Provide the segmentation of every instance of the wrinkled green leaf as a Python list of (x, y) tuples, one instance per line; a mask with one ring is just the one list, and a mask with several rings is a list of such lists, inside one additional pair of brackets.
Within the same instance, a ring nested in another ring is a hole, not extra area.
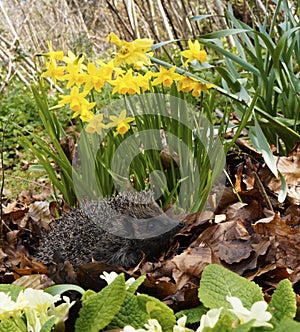
[(157, 319), (157, 320), (160, 324), (162, 326), (162, 330), (165, 332), (171, 332), (173, 331), (173, 327), (176, 323), (176, 319), (173, 310), (164, 304), (164, 303), (157, 299), (151, 296), (144, 294), (138, 294), (137, 297), (139, 304), (143, 310), (149, 314), (151, 319)]
[(215, 264), (212, 264), (205, 267), (201, 279), (198, 295), (201, 302), (209, 309), (222, 307), (227, 308), (231, 308), (231, 304), (226, 300), (226, 296), (238, 297), (246, 308), (250, 309), (253, 304), (258, 301), (263, 301), (263, 293), (258, 285), (219, 265)]
[(138, 278), (128, 287), (127, 292), (134, 294), (139, 287), (143, 283), (146, 278), (145, 274), (144, 276), (141, 276)]
[(125, 299), (120, 310), (114, 317), (107, 328), (108, 330), (122, 328), (127, 325), (130, 325), (137, 329), (140, 328), (144, 328), (144, 323), (145, 325), (150, 317), (142, 307), (139, 302), (136, 296), (131, 293), (127, 292)]
[(27, 329), (25, 323), (17, 324), (15, 320), (13, 319), (6, 319), (0, 322), (0, 332), (27, 332)]
[(272, 296), (272, 298), (269, 304), (269, 308), (273, 315), (271, 322), (275, 327), (284, 319), (288, 319), (288, 318), (292, 319), (295, 317), (297, 308), (295, 294), (293, 290), (292, 283), (287, 279), (283, 279), (285, 280), (280, 281), (277, 287)]
[(79, 316), (75, 324), (75, 332), (97, 332), (107, 326), (120, 309), (123, 302), (125, 298), (126, 292), (125, 281), (124, 274), (120, 274), (113, 282), (101, 290), (100, 292), (90, 296), (82, 302), (82, 307), (79, 312)]
[(299, 332), (300, 330), (300, 323), (295, 321), (291, 319), (284, 319), (274, 330), (274, 332)]
[(202, 305), (204, 304), (200, 304), (200, 305), (194, 308), (193, 308), (182, 310), (176, 313), (175, 315), (177, 319), (181, 318), (183, 316), (187, 316), (187, 324), (191, 324), (195, 323), (200, 322), (201, 316), (204, 314), (209, 310)]

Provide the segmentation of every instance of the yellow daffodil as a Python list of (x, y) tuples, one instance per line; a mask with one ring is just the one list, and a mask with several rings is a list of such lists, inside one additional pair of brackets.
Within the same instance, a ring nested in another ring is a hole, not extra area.
[(74, 113), (72, 117), (73, 118), (79, 116), (80, 118), (83, 122), (87, 122), (91, 120), (93, 118), (94, 114), (90, 109), (91, 109), (97, 104), (95, 103), (89, 103), (85, 105), (82, 105), (81, 109), (75, 112)]
[(78, 64), (72, 65), (74, 64), (68, 64), (66, 68), (67, 72), (62, 78), (62, 80), (67, 81), (68, 81), (66, 88), (68, 89), (75, 85), (79, 87), (85, 82), (86, 78), (85, 74), (80, 71), (80, 67)]
[(120, 75), (114, 80), (110, 80), (109, 82), (114, 88), (112, 92), (112, 94), (118, 93), (121, 94), (125, 94), (127, 93), (132, 95), (133, 94), (139, 94), (140, 92), (139, 87), (137, 83), (136, 77), (133, 76), (133, 74), (132, 69), (129, 69), (125, 75)]
[(194, 44), (190, 39), (188, 42), (189, 49), (181, 52), (181, 55), (187, 59), (185, 63), (185, 65), (186, 65), (194, 60), (198, 60), (200, 62), (205, 62), (207, 57), (207, 54), (205, 50), (201, 50), (200, 47), (198, 40), (195, 40)]
[(68, 55), (63, 57), (63, 61), (67, 64), (77, 65), (81, 66), (81, 69), (85, 69), (85, 65), (83, 65), (83, 63), (85, 59), (85, 55), (83, 54), (81, 54), (77, 56), (71, 51), (68, 51)]
[(64, 52), (62, 51), (53, 51), (52, 43), (53, 42), (49, 41), (46, 43), (48, 44), (49, 52), (45, 54), (44, 55), (48, 57), (49, 57), (50, 61), (57, 60), (63, 60), (64, 54)]
[(46, 67), (47, 70), (43, 73), (42, 73), (41, 77), (50, 77), (54, 83), (55, 85), (57, 82), (57, 80), (63, 80), (64, 78), (65, 66), (57, 66), (56, 61), (54, 60), (47, 62)]
[(102, 129), (107, 127), (103, 123), (103, 114), (100, 113), (95, 115), (90, 119), (88, 124), (85, 129), (87, 133), (93, 133), (97, 132), (101, 137), (102, 134)]
[(126, 111), (125, 109), (120, 113), (119, 117), (115, 116), (110, 116), (110, 118), (112, 121), (105, 126), (108, 128), (117, 127), (115, 132), (114, 135), (116, 136), (119, 134), (124, 135), (130, 128), (130, 127), (129, 123), (135, 120), (133, 119), (135, 118), (131, 117), (126, 118)]
[(197, 82), (193, 88), (192, 95), (192, 96), (197, 97), (199, 97), (201, 94), (201, 92), (208, 93), (210, 92), (207, 90), (211, 88), (215, 85), (211, 84), (207, 84), (199, 82)]
[[(120, 38), (113, 33), (110, 33), (106, 40), (114, 44), (118, 47), (118, 51), (115, 58), (115, 63), (117, 66), (124, 63), (129, 64), (133, 64), (136, 66), (140, 67), (144, 65), (150, 65), (151, 61), (146, 53), (150, 51), (153, 43), (153, 40), (147, 38), (137, 39), (133, 42), (129, 42), (118, 39)], [(152, 54), (147, 53), (150, 55)]]
[(123, 71), (119, 68), (115, 67), (114, 62), (114, 61), (112, 58), (107, 64), (100, 60), (98, 60), (98, 64), (101, 66), (101, 70), (105, 80), (107, 81), (112, 79), (112, 76), (114, 72), (117, 74), (122, 74)]
[(70, 104), (70, 109), (74, 111), (73, 118), (79, 116), (80, 116), (81, 120), (85, 122), (89, 121), (93, 116), (94, 115), (92, 111), (90, 111), (96, 104), (96, 102), (91, 102), (91, 103), (86, 99), (85, 98), (88, 93), (88, 91), (79, 92), (79, 90), (77, 86), (73, 87), (69, 95), (63, 96), (62, 95), (62, 100), (58, 104), (63, 105)]
[(70, 93), (69, 95), (61, 96), (63, 98), (59, 102), (60, 105), (70, 104), (70, 108), (75, 111), (80, 108), (80, 105), (88, 102), (85, 98), (88, 93), (87, 91), (81, 92), (79, 92), (79, 88), (75, 86), (75, 87), (72, 88)]
[(197, 83), (198, 82), (194, 79), (190, 77), (184, 76), (182, 76), (178, 83), (177, 88), (178, 91), (188, 92), (192, 91)]
[(167, 69), (165, 67), (161, 66), (160, 69), (161, 70), (157, 73), (153, 73), (153, 76), (156, 77), (152, 83), (153, 86), (160, 84), (163, 84), (163, 86), (168, 87), (172, 85), (173, 81), (177, 81), (181, 79), (181, 75), (176, 73), (175, 74), (176, 66), (171, 67), (173, 68)]
[(100, 69), (97, 69), (96, 65), (92, 63), (88, 63), (87, 68), (87, 74), (84, 75), (86, 84), (85, 85), (84, 89), (85, 91), (89, 91), (93, 89), (94, 88), (97, 92), (101, 92), (102, 89), (105, 83), (105, 79), (103, 73), (104, 72)]
[(153, 75), (154, 74), (150, 71), (149, 71), (144, 75), (138, 74), (138, 76), (136, 78), (136, 82), (139, 88), (141, 88), (143, 92), (145, 92), (150, 89), (150, 85), (149, 83)]

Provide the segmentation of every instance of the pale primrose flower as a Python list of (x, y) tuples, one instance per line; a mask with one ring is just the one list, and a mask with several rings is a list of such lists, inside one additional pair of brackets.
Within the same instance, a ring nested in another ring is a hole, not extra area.
[(173, 332), (187, 332), (192, 331), (192, 330), (185, 327), (187, 319), (187, 316), (183, 315), (182, 317), (177, 320), (177, 324), (173, 327)]
[(147, 330), (147, 331), (152, 332), (162, 332), (162, 328), (158, 321), (155, 319), (149, 319), (148, 322), (148, 324), (145, 324), (145, 326)]
[(268, 306), (268, 305), (265, 301), (261, 301), (255, 302), (252, 306), (250, 310), (246, 309), (239, 298), (227, 296), (226, 299), (231, 305), (233, 309), (229, 309), (230, 311), (236, 315), (242, 324), (254, 319), (255, 320), (252, 326), (255, 327), (265, 326), (269, 327), (273, 327), (271, 323), (267, 323), (272, 317), (271, 313), (270, 313), (266, 311)]
[(221, 312), (223, 308), (223, 307), (220, 308), (210, 309), (206, 314), (201, 316), (200, 325), (196, 331), (197, 332), (202, 332), (206, 326), (207, 327), (213, 328), (217, 322), (219, 318)]
[(146, 331), (145, 329), (135, 329), (134, 327), (130, 326), (125, 326), (123, 329), (124, 332), (162, 332), (162, 328), (158, 321), (155, 319), (149, 319), (148, 322), (148, 324), (145, 324)]
[[(105, 271), (104, 271), (102, 275), (99, 277), (107, 282), (107, 284), (111, 284), (118, 276), (118, 274), (117, 273), (113, 271), (109, 273)], [(126, 288), (127, 289), (134, 283), (135, 279), (136, 278), (132, 278), (134, 277), (130, 278), (125, 282)]]
[(27, 306), (25, 307), (24, 312), (26, 316), (28, 330), (34, 332), (39, 332), (44, 323), (50, 318), (49, 311), (50, 309), (54, 310), (55, 303), (61, 299), (60, 295), (53, 296), (47, 293), (42, 290), (38, 290), (30, 288), (28, 288), (18, 294), (17, 303), (21, 303), (25, 301), (27, 302)]
[(27, 301), (23, 300), (24, 301), (15, 302), (11, 300), (11, 296), (9, 294), (2, 292), (0, 292), (0, 321), (20, 313), (25, 308), (28, 303)]

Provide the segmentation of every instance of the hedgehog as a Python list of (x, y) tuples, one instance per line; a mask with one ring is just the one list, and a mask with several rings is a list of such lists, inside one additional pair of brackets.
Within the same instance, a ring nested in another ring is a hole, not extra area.
[(48, 265), (56, 261), (58, 257), (61, 260), (70, 262), (75, 270), (81, 265), (93, 261), (104, 261), (108, 264), (119, 266), (128, 269), (137, 265), (144, 256), (151, 261), (159, 258), (164, 251), (168, 249), (174, 240), (176, 234), (184, 226), (184, 222), (172, 219), (161, 209), (154, 199), (151, 190), (134, 193), (129, 192), (98, 200), (91, 200), (83, 202), (79, 207), (75, 208), (68, 214), (51, 222), (51, 231), (43, 231), (34, 255), (36, 259)]

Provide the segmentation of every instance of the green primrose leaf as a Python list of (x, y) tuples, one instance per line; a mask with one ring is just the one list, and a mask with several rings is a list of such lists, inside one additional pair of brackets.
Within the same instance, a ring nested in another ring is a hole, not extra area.
[(113, 282), (104, 288), (99, 292), (86, 298), (82, 303), (82, 307), (79, 312), (79, 316), (75, 324), (75, 332), (97, 332), (105, 327), (110, 323), (114, 316), (118, 313), (125, 298), (126, 290), (124, 274), (120, 274)]
[(51, 317), (45, 322), (41, 328), (40, 332), (50, 332), (52, 331), (52, 327), (54, 326), (56, 321), (56, 317), (54, 316)]
[(187, 309), (183, 310), (180, 311), (175, 314), (177, 320), (183, 316), (186, 316), (187, 318), (187, 324), (199, 323), (201, 316), (207, 312), (209, 310), (202, 305), (204, 304), (200, 304), (200, 305), (194, 308)]
[(277, 326), (282, 320), (288, 318), (292, 319), (295, 317), (297, 308), (295, 294), (293, 290), (292, 283), (287, 279), (283, 279), (285, 280), (280, 281), (277, 287), (272, 296), (269, 306), (270, 310), (273, 314), (272, 320), (270, 322), (273, 326)]
[(288, 318), (287, 319), (283, 319), (279, 325), (274, 329), (274, 332), (299, 332), (300, 330), (300, 323)]
[(130, 325), (137, 329), (140, 328), (144, 328), (144, 323), (145, 325), (150, 317), (142, 307), (139, 302), (137, 298), (134, 294), (130, 293), (127, 291), (125, 299), (120, 310), (114, 317), (110, 323), (107, 328), (108, 330), (122, 328), (127, 325)]
[(15, 301), (16, 301), (19, 294), (23, 289), (22, 287), (11, 284), (0, 284), (0, 292), (9, 293), (12, 300)]
[[(17, 323), (15, 319), (9, 318), (10, 319), (6, 319), (0, 322), (0, 332), (26, 332), (27, 330), (26, 326), (24, 322), (20, 324), (20, 322)], [(21, 318), (20, 319), (21, 321)]]
[(146, 278), (146, 276), (141, 276), (138, 278), (128, 287), (127, 292), (134, 294), (139, 287), (144, 281)]
[(166, 332), (172, 332), (173, 328), (176, 323), (176, 319), (173, 310), (166, 305), (162, 302), (154, 297), (143, 294), (138, 294), (137, 297), (139, 304), (143, 311), (147, 312), (150, 316), (149, 318), (153, 319), (157, 319), (157, 320), (161, 326), (163, 331)]
[(250, 309), (253, 303), (259, 301), (263, 301), (263, 293), (258, 285), (219, 265), (215, 264), (206, 266), (202, 274), (198, 295), (201, 302), (209, 309), (222, 307), (227, 308), (231, 308), (230, 303), (226, 300), (226, 296), (238, 297), (246, 308)]

